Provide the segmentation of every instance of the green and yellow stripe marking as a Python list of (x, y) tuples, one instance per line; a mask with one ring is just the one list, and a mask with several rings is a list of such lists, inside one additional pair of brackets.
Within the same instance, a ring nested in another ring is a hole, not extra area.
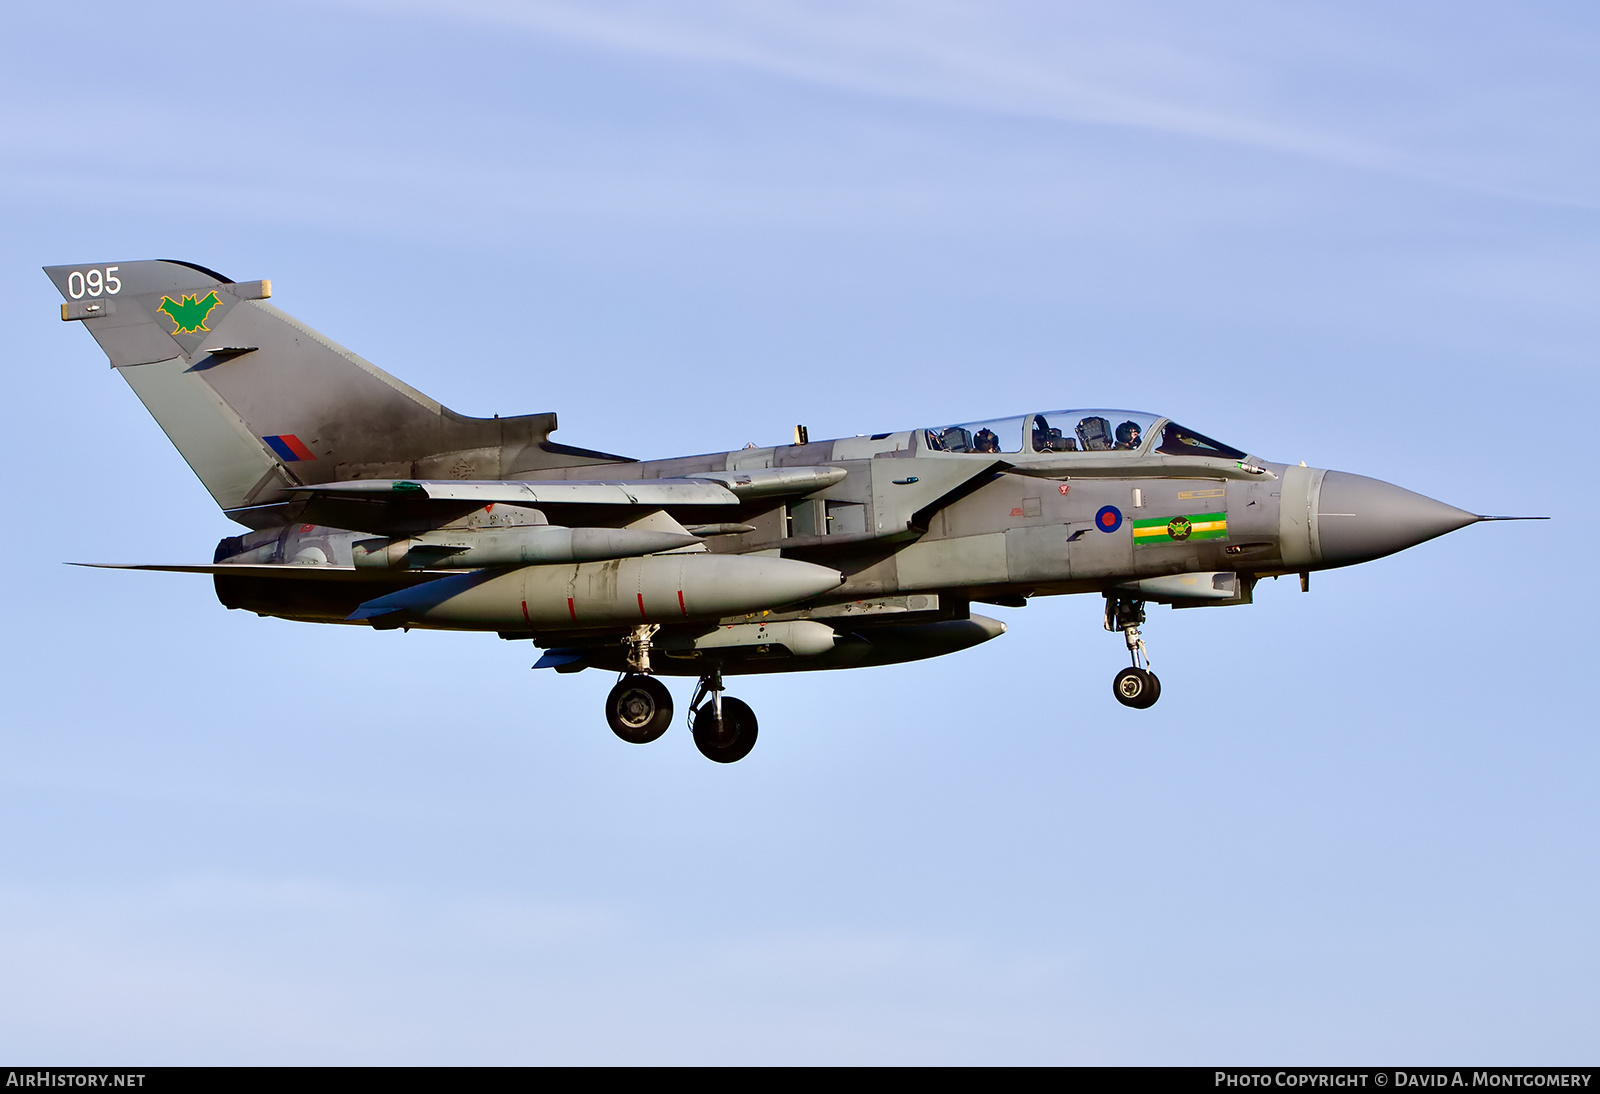
[(1139, 519), (1132, 521), (1135, 546), (1145, 546), (1227, 539), (1227, 516), (1226, 511), (1182, 516)]

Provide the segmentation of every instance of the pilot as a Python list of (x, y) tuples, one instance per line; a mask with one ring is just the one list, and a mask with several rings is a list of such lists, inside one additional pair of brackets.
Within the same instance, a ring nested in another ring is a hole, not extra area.
[(1130, 450), (1137, 449), (1141, 443), (1141, 427), (1135, 422), (1130, 420), (1122, 423), (1116, 428), (1113, 450)]
[(1044, 415), (1036, 415), (1033, 422), (1032, 435), (1033, 448), (1035, 452), (1043, 452), (1056, 451), (1061, 435), (1060, 430), (1050, 427)]
[(998, 434), (987, 428), (982, 428), (974, 435), (972, 451), (980, 453), (999, 453)]

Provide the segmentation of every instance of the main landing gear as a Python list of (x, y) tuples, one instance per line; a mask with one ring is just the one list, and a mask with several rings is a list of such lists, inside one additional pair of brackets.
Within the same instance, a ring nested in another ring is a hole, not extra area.
[[(666, 687), (650, 674), (650, 645), (658, 626), (639, 626), (626, 640), (628, 669), (608, 695), (605, 706), (607, 722), (619, 738), (631, 744), (649, 744), (663, 735), (670, 725), (674, 711), (672, 699)], [(734, 763), (749, 754), (757, 738), (757, 719), (749, 706), (736, 698), (725, 697), (720, 668), (713, 666), (700, 680), (690, 705), (691, 726), (696, 746), (707, 758), (720, 763)]]
[(669, 728), (674, 711), (671, 695), (665, 686), (653, 677), (640, 674), (629, 674), (622, 677), (607, 697), (605, 706), (607, 722), (618, 737), (631, 744), (646, 744), (657, 740)]
[(696, 746), (707, 758), (720, 763), (733, 763), (745, 757), (754, 747), (758, 729), (757, 720), (750, 706), (735, 698), (724, 698), (720, 670), (714, 667), (711, 672), (702, 677), (690, 706), (692, 714), (692, 730)]
[(1143, 601), (1107, 593), (1104, 628), (1109, 631), (1123, 631), (1133, 665), (1118, 672), (1113, 681), (1113, 693), (1118, 702), (1135, 709), (1150, 708), (1160, 698), (1161, 688), (1159, 678), (1149, 670), (1150, 661), (1139, 628), (1146, 620)]
[(672, 698), (666, 687), (650, 675), (650, 654), (653, 637), (660, 625), (637, 626), (625, 641), (628, 671), (608, 694), (605, 707), (607, 722), (619, 738), (631, 744), (646, 744), (658, 739), (670, 726), (673, 713)]

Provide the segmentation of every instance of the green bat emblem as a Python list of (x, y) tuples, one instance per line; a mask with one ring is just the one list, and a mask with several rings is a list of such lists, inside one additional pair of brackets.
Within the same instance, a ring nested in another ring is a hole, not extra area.
[(1167, 526), (1168, 533), (1172, 540), (1179, 541), (1187, 539), (1192, 531), (1192, 522), (1186, 517), (1180, 516), (1172, 519)]
[(197, 299), (192, 295), (184, 295), (179, 302), (164, 296), (157, 310), (167, 315), (176, 325), (176, 330), (172, 333), (192, 333), (210, 330), (204, 324), (211, 311), (221, 305), (216, 293), (212, 291), (202, 298)]

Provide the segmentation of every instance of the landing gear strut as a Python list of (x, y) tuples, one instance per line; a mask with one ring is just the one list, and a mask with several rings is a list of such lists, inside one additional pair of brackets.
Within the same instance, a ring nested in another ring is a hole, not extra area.
[[(624, 639), (627, 670), (606, 698), (606, 721), (619, 738), (633, 744), (647, 744), (664, 735), (673, 717), (673, 701), (666, 687), (649, 674), (652, 641), (660, 625), (640, 625)], [(733, 763), (745, 757), (753, 749), (757, 735), (757, 719), (749, 706), (736, 698), (724, 697), (720, 666), (713, 666), (702, 676), (690, 705), (692, 731), (697, 748), (708, 758), (720, 763)]]
[(1118, 672), (1113, 681), (1113, 692), (1116, 699), (1125, 706), (1137, 709), (1147, 709), (1159, 699), (1161, 688), (1159, 679), (1149, 669), (1150, 661), (1139, 628), (1146, 620), (1144, 601), (1106, 593), (1105, 626), (1106, 631), (1123, 631), (1133, 665)]
[(691, 704), (692, 731), (697, 748), (708, 758), (718, 763), (733, 763), (745, 757), (753, 749), (757, 736), (757, 719), (749, 706), (736, 698), (724, 697), (720, 667), (713, 667), (700, 681)]
[(660, 625), (640, 625), (625, 638), (627, 672), (612, 689), (606, 700), (606, 716), (609, 725), (619, 738), (633, 744), (651, 743), (667, 731), (672, 719), (673, 707), (671, 696), (665, 686), (647, 674), (651, 671), (650, 654), (653, 637)]
[(626, 661), (630, 673), (647, 674), (651, 673), (650, 658), (653, 637), (661, 629), (659, 624), (637, 625), (630, 634), (623, 640), (626, 647)]

